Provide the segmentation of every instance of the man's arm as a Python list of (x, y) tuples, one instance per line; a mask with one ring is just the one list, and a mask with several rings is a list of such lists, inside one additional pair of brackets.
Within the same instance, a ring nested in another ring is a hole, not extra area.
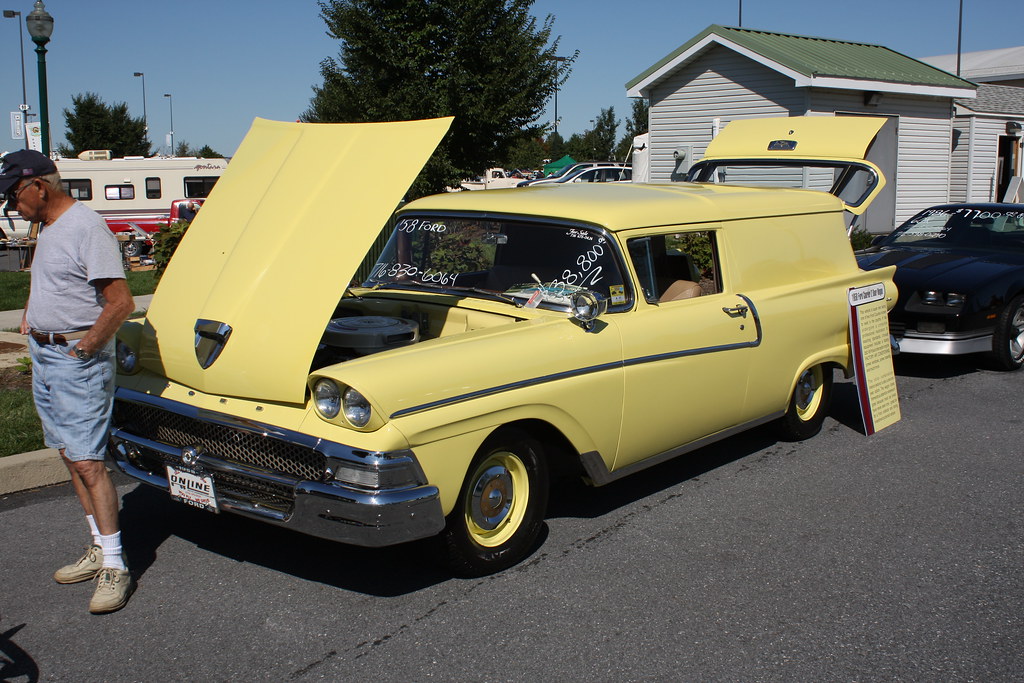
[(103, 296), (106, 303), (100, 315), (95, 323), (78, 344), (77, 348), (88, 354), (93, 354), (105, 344), (116, 332), (121, 325), (134, 310), (134, 301), (125, 279), (119, 278), (106, 278), (97, 280), (93, 283)]

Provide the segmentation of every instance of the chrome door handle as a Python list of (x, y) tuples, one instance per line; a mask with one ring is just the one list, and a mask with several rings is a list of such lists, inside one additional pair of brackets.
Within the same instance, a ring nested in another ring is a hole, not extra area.
[(741, 317), (745, 318), (749, 310), (748, 306), (742, 304), (735, 307), (723, 307), (722, 309), (725, 313), (731, 317)]

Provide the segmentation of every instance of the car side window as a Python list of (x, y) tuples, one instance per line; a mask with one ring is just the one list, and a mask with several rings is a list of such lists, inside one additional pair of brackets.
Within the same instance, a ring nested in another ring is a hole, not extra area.
[(722, 292), (722, 283), (714, 231), (689, 231), (636, 238), (628, 241), (627, 246), (645, 298), (649, 303), (663, 303), (716, 294)]

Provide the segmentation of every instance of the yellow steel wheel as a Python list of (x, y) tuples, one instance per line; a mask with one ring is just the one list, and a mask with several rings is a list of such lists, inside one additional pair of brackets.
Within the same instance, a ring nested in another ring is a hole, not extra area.
[(785, 440), (796, 441), (807, 439), (819, 432), (830, 407), (833, 380), (832, 367), (825, 365), (817, 365), (803, 370), (797, 380), (785, 415), (775, 423), (779, 435)]
[(454, 573), (464, 576), (478, 576), (496, 572), (516, 564), (534, 550), (543, 529), (549, 491), (548, 463), (540, 443), (524, 430), (513, 427), (503, 427), (491, 435), (480, 448), (468, 470), (454, 510), (447, 517), (445, 530), (438, 537), (447, 564)]
[(796, 409), (796, 413), (800, 420), (805, 421), (811, 418), (816, 414), (822, 399), (823, 372), (821, 366), (815, 366), (804, 371), (798, 380), (794, 397), (794, 405)]
[(473, 541), (485, 547), (496, 547), (507, 541), (516, 531), (522, 523), (529, 498), (529, 480), (524, 463), (514, 453), (500, 452), (492, 454), (480, 464), (471, 475), (463, 502), (466, 526)]

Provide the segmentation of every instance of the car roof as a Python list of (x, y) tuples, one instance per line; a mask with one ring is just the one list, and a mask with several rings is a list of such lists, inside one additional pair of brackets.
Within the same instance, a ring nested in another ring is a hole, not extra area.
[(425, 211), (525, 215), (596, 224), (613, 231), (652, 226), (718, 222), (753, 217), (835, 212), (843, 211), (841, 200), (820, 191), (783, 188), (765, 188), (687, 183), (652, 184), (623, 182), (616, 183), (551, 184), (481, 192), (446, 193), (422, 198), (406, 205), (401, 212)]

